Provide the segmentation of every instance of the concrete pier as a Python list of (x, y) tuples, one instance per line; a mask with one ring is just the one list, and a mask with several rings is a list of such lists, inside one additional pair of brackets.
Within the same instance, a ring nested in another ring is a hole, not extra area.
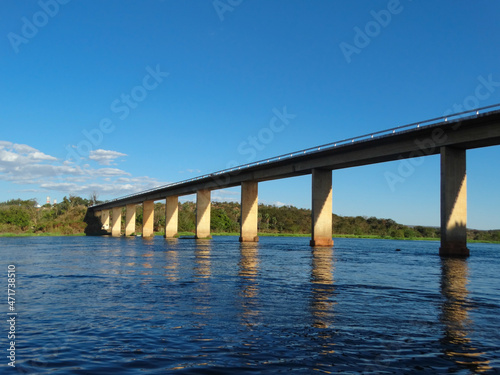
[(441, 245), (439, 253), (442, 256), (469, 256), (470, 253), (467, 247), (467, 188), (466, 165), (466, 150), (452, 147), (441, 147)]
[(134, 234), (136, 230), (136, 206), (135, 204), (131, 204), (126, 206), (126, 221), (125, 234), (126, 236), (130, 236)]
[(166, 221), (165, 234), (165, 238), (173, 238), (177, 236), (178, 232), (178, 196), (170, 196), (166, 198)]
[(325, 247), (329, 247), (333, 246), (332, 231), (332, 170), (312, 169), (312, 237), (310, 243), (311, 246)]
[(113, 237), (120, 237), (121, 235), (121, 231), (122, 211), (122, 207), (114, 207), (112, 210), (112, 217), (113, 215), (112, 222), (112, 228), (111, 232)]
[(247, 181), (241, 183), (241, 209), (240, 232), (239, 242), (258, 242), (258, 183), (255, 181)]
[(107, 230), (105, 231), (109, 230), (110, 224), (110, 210), (104, 210), (102, 211), (101, 212), (101, 217), (102, 229)]
[(211, 200), (211, 191), (207, 189), (197, 190), (196, 213), (196, 229), (195, 238), (200, 239), (211, 238), (210, 231)]
[(98, 219), (101, 224), (101, 228), (98, 229), (101, 229), (102, 227), (102, 217), (103, 211), (94, 211), (94, 213), (93, 214), (96, 219)]
[(152, 237), (154, 234), (154, 201), (147, 201), (143, 202), (143, 227), (142, 236), (145, 237)]

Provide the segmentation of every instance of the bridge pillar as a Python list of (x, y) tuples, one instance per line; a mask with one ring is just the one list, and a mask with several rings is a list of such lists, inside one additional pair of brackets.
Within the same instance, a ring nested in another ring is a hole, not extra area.
[(143, 225), (142, 236), (145, 237), (150, 237), (154, 236), (154, 201), (144, 201), (143, 204)]
[(450, 147), (441, 147), (441, 245), (439, 254), (442, 256), (469, 256), (470, 253), (467, 247), (467, 189), (466, 166), (466, 150)]
[[(102, 225), (103, 213), (103, 211), (93, 211), (93, 216), (101, 222), (101, 226)], [(103, 228), (98, 228), (101, 229)]]
[(241, 212), (240, 235), (239, 242), (258, 242), (258, 182), (254, 181), (247, 181), (241, 183)]
[(173, 238), (177, 235), (178, 231), (178, 196), (170, 196), (166, 198), (166, 221), (165, 234), (165, 238)]
[(310, 246), (327, 247), (333, 246), (332, 233), (332, 171), (330, 170), (312, 169), (312, 238), (310, 242)]
[(112, 222), (112, 230), (111, 232), (113, 237), (120, 237), (121, 235), (121, 231), (122, 211), (122, 207), (114, 207), (112, 210), (113, 219)]
[(105, 231), (109, 230), (110, 224), (110, 211), (108, 210), (105, 210), (101, 211), (101, 217), (102, 229), (107, 230)]
[(131, 204), (126, 206), (126, 223), (125, 234), (126, 236), (130, 236), (135, 233), (136, 229), (136, 206), (135, 204)]
[(204, 189), (197, 191), (196, 214), (196, 232), (195, 237), (198, 239), (211, 238), (210, 233), (210, 225), (211, 203), (211, 190)]

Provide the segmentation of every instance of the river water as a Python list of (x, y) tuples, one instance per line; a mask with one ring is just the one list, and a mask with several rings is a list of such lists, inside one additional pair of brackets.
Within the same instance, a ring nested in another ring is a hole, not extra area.
[[(30, 238), (0, 238), (0, 274), (4, 275), (0, 312), (3, 316), (0, 335), (0, 373), (45, 374), (234, 374), (428, 373), (439, 374), (500, 373), (500, 245), (470, 244), (471, 257), (467, 259), (445, 259), (438, 256), (439, 242), (337, 239), (333, 249), (310, 249), (308, 238), (280, 238), (262, 237), (258, 244), (239, 244), (237, 237), (216, 237), (212, 240), (90, 237), (34, 237)], [(16, 280), (15, 368), (8, 365), (9, 333), (7, 294), (7, 272), (9, 264), (15, 266)]]

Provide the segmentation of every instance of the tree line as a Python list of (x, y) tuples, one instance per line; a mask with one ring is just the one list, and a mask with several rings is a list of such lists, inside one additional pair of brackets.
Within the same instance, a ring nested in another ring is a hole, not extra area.
[(49, 233), (66, 235), (84, 233), (86, 225), (84, 219), (88, 206), (95, 202), (91, 200), (75, 196), (63, 197), (62, 203), (54, 204), (38, 205), (35, 199), (26, 200), (16, 199), (0, 203), (0, 233), (8, 233), (17, 234), (26, 233), (31, 234)]
[[(37, 205), (36, 200), (22, 200), (18, 199), (0, 203), (0, 233), (25, 233), (84, 234), (89, 221), (86, 217), (88, 207), (93, 204), (100, 203), (95, 196), (88, 199), (75, 196), (63, 197), (62, 203), (54, 204), (47, 204), (41, 207)], [(400, 224), (391, 219), (358, 216), (352, 217), (332, 214), (333, 224), (332, 230), (334, 235), (363, 236), (370, 236), (386, 238), (440, 238), (440, 228), (417, 226), (412, 227)], [(258, 229), (259, 233), (280, 234), (309, 234), (311, 230), (311, 210), (289, 206), (279, 206), (260, 204), (258, 210)], [(240, 227), (240, 204), (233, 202), (212, 202), (211, 215), (211, 233), (239, 233)], [(192, 202), (179, 203), (179, 217), (178, 222), (179, 232), (194, 232), (196, 219), (196, 204)], [(483, 231), (475, 230), (468, 230), (468, 239), (482, 241), (500, 241), (500, 230)], [(165, 223), (165, 205), (161, 203), (155, 203), (154, 230), (160, 233), (164, 231)], [(136, 216), (136, 234), (141, 232), (143, 216), (142, 206), (138, 205)], [(123, 211), (121, 226), (125, 227), (125, 211)], [(102, 225), (94, 221), (94, 225)]]

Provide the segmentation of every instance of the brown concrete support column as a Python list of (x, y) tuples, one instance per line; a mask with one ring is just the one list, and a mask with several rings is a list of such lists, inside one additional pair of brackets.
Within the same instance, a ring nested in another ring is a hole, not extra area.
[(177, 235), (178, 231), (178, 196), (170, 196), (166, 198), (166, 221), (165, 234), (165, 238), (173, 238)]
[(126, 206), (126, 223), (125, 234), (126, 236), (130, 236), (134, 234), (136, 230), (136, 206), (135, 204), (131, 204)]
[(110, 224), (110, 211), (108, 210), (104, 210), (100, 212), (102, 213), (101, 217), (102, 229), (107, 230), (105, 231), (109, 230)]
[(197, 192), (196, 213), (196, 233), (195, 237), (198, 239), (211, 238), (210, 233), (210, 222), (211, 200), (211, 190), (200, 190)]
[(143, 229), (142, 236), (145, 237), (150, 237), (154, 236), (154, 201), (147, 201), (143, 202)]
[(241, 212), (240, 235), (239, 242), (258, 242), (258, 183), (255, 181), (248, 181), (246, 182), (242, 182), (241, 187)]
[(120, 237), (121, 235), (121, 231), (122, 211), (122, 207), (114, 207), (112, 210), (113, 219), (112, 222), (112, 236), (115, 237)]
[(333, 245), (332, 234), (332, 170), (327, 170), (313, 169), (312, 174), (312, 238), (310, 242), (311, 246), (329, 247)]
[(439, 254), (442, 256), (469, 256), (469, 250), (467, 247), (467, 233), (466, 229), (467, 221), (467, 190), (466, 167), (466, 150), (450, 147), (441, 147), (441, 246)]

